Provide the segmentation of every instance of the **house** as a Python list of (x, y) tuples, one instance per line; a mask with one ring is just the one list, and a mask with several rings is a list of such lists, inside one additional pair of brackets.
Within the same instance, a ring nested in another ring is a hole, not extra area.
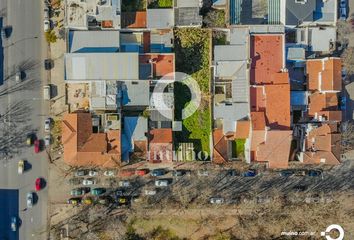
[(82, 30), (86, 30), (103, 29), (116, 30), (121, 28), (121, 0), (84, 0), (86, 1), (78, 0), (68, 0), (65, 5), (66, 27), (70, 29)]
[(174, 8), (175, 18), (175, 26), (180, 27), (191, 27), (195, 26), (200, 27), (202, 24), (202, 15), (201, 17), (200, 12), (201, 2), (198, 0), (175, 0), (174, 2), (175, 4)]
[(140, 79), (154, 79), (162, 77), (170, 73), (176, 72), (175, 71), (175, 57), (174, 53), (165, 54), (156, 54), (150, 53), (148, 54), (143, 54), (139, 55), (140, 73), (139, 72)]
[(296, 33), (296, 43), (302, 46), (305, 46), (307, 51), (314, 52), (329, 53), (335, 49), (336, 37), (337, 33), (336, 31), (336, 27), (325, 26), (315, 27), (311, 27), (308, 26), (304, 27), (297, 28)]
[(149, 132), (149, 149), (148, 160), (153, 163), (170, 162), (172, 162), (174, 157), (173, 150), (173, 144), (172, 129), (170, 128), (161, 128), (159, 129), (151, 129)]
[[(121, 137), (119, 116), (114, 114), (110, 115), (106, 115), (101, 118), (101, 121), (105, 123), (102, 127), (99, 123), (100, 121), (96, 118), (92, 118), (91, 113), (83, 112), (77, 112), (73, 113), (68, 113), (64, 114), (62, 122), (62, 142), (64, 150), (64, 160), (68, 165), (78, 167), (104, 167), (108, 168), (120, 166), (121, 164)], [(92, 131), (96, 128), (96, 132)]]
[(120, 48), (120, 32), (116, 31), (96, 31), (69, 31), (68, 40), (68, 46), (67, 53), (91, 53), (118, 52)]
[(147, 28), (150, 29), (170, 29), (174, 27), (174, 10), (171, 8), (162, 8), (158, 9), (147, 9)]
[(122, 12), (121, 20), (122, 22), (122, 29), (126, 28), (131, 29), (143, 29), (147, 27), (147, 15), (146, 11), (138, 11), (136, 12)]
[[(221, 157), (226, 161), (237, 156), (232, 156), (232, 144), (235, 140), (236, 135), (244, 137), (246, 146), (248, 137), (242, 133), (245, 127), (240, 127), (244, 121), (249, 121), (250, 108), (249, 103), (249, 55), (248, 51), (249, 47), (249, 35), (248, 28), (232, 28), (230, 31), (230, 45), (218, 45), (214, 47), (214, 115), (215, 127), (213, 135), (214, 147), (214, 161), (219, 161), (218, 158)], [(228, 146), (225, 154), (222, 153), (220, 146)], [(248, 153), (242, 153), (248, 162)], [(241, 147), (246, 150), (247, 147)], [(240, 133), (237, 132), (239, 129)]]
[(286, 26), (291, 27), (305, 26), (314, 25), (326, 25), (335, 26), (337, 19), (337, 0), (285, 0), (285, 12), (284, 20)]
[(336, 165), (340, 164), (341, 144), (341, 135), (338, 128), (338, 124), (318, 123), (308, 123), (297, 126), (294, 130), (295, 135), (299, 142), (299, 150), (297, 154), (297, 157), (299, 161), (305, 164), (321, 164)]

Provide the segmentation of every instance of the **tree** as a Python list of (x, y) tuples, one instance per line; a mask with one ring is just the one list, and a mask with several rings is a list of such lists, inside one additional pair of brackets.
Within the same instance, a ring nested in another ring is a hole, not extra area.
[(222, 10), (210, 10), (206, 15), (203, 20), (205, 26), (210, 28), (215, 27), (220, 28), (225, 27), (225, 12)]
[(354, 123), (351, 121), (347, 121), (342, 123), (342, 135), (341, 142), (342, 150), (344, 153), (354, 149)]
[(346, 48), (341, 56), (343, 63), (344, 66), (347, 71), (347, 74), (350, 75), (354, 74), (354, 48), (350, 47), (348, 48)]
[(55, 43), (57, 39), (57, 37), (54, 31), (47, 31), (49, 32), (45, 32), (45, 37), (48, 43)]

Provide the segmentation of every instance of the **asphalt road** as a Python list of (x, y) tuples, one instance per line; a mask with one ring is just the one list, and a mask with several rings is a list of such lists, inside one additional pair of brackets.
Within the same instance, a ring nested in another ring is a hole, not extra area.
[[(10, 219), (0, 219), (3, 225), (8, 226), (8, 232), (2, 234), (11, 239), (45, 239), (47, 224), (47, 209), (48, 195), (47, 186), (36, 194), (36, 202), (33, 208), (26, 209), (26, 194), (34, 190), (36, 178), (41, 177), (47, 180), (48, 172), (48, 166), (47, 155), (45, 151), (35, 155), (33, 147), (27, 147), (25, 143), (27, 133), (34, 132), (41, 140), (44, 136), (43, 125), (50, 106), (42, 100), (42, 85), (47, 83), (47, 75), (43, 66), (43, 61), (47, 54), (47, 46), (44, 39), (42, 13), (43, 1), (37, 0), (0, 0), (0, 9), (3, 14), (3, 25), (12, 26), (9, 38), (1, 42), (4, 53), (4, 82), (0, 87), (0, 112), (1, 116), (0, 127), (0, 144), (1, 148), (0, 165), (0, 189), (7, 189), (18, 190), (18, 219), (21, 224), (18, 229), (19, 233), (16, 238), (10, 231), (10, 222), (6, 224), (2, 221), (10, 221)], [(16, 172), (19, 159), (27, 160), (26, 170), (21, 176)], [(15, 72), (18, 67), (22, 70), (24, 79), (20, 84), (15, 82)], [(7, 198), (7, 203), (15, 200)], [(8, 214), (2, 214), (2, 216), (8, 216)], [(11, 211), (9, 207), (6, 211)]]

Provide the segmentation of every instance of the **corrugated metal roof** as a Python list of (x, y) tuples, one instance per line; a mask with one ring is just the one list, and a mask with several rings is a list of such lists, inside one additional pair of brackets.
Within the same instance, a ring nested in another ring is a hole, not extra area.
[(106, 80), (137, 80), (139, 77), (139, 62), (138, 53), (88, 53), (90, 54), (82, 53), (69, 53), (65, 55), (65, 72), (66, 80), (75, 81)]
[(280, 20), (281, 4), (281, 0), (268, 0), (268, 24), (280, 24)]
[(78, 52), (94, 52), (98, 49), (104, 48), (106, 52), (110, 50), (116, 52), (118, 51), (120, 44), (119, 38), (120, 38), (118, 31), (69, 31), (69, 52), (73, 53)]
[(147, 9), (147, 27), (150, 28), (161, 29), (172, 28), (174, 25), (174, 14), (173, 9), (165, 8), (167, 9)]

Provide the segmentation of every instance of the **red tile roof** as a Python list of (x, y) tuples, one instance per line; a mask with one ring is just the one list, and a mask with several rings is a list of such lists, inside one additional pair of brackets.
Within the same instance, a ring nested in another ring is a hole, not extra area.
[(274, 77), (274, 73), (279, 73), (284, 66), (284, 60), (283, 51), (284, 47), (283, 40), (284, 36), (279, 34), (272, 34), (270, 35), (262, 34), (251, 36), (251, 52), (250, 56), (252, 60), (251, 69), (250, 74), (251, 84), (256, 84), (273, 83), (275, 84), (285, 79), (280, 78), (280, 79)]
[(152, 63), (153, 65), (153, 72), (154, 76), (162, 77), (163, 76), (169, 73), (175, 72), (174, 71), (174, 60), (174, 54), (142, 54), (144, 55), (139, 55), (139, 62), (142, 64), (147, 64)]
[(149, 160), (153, 162), (171, 162), (173, 159), (173, 134), (172, 129), (152, 129), (151, 131), (150, 129), (149, 148), (149, 153), (150, 157)]
[(236, 122), (236, 132), (234, 136), (235, 139), (247, 139), (249, 136), (250, 132), (251, 122), (248, 120), (240, 120)]
[(325, 120), (341, 121), (342, 112), (338, 109), (338, 98), (337, 93), (325, 93), (315, 92), (309, 96), (308, 115), (310, 117), (315, 118), (317, 115), (317, 120), (321, 116), (326, 118), (322, 120)]
[(219, 164), (220, 164), (224, 163), (228, 161), (228, 155), (227, 140), (226, 140), (222, 129), (215, 129), (213, 132), (214, 149), (213, 150), (213, 162)]
[(265, 116), (264, 112), (251, 112), (252, 129), (255, 130), (265, 130), (266, 124), (265, 120)]
[(340, 58), (326, 58), (322, 59), (308, 60), (306, 65), (307, 73), (308, 89), (311, 91), (341, 91), (341, 72), (342, 64)]
[(64, 147), (64, 160), (68, 165), (75, 166), (89, 166), (112, 167), (120, 166), (121, 160), (121, 153), (120, 130), (111, 130), (106, 133), (92, 133), (92, 123), (91, 114), (89, 113), (77, 112), (79, 113), (70, 113), (64, 115), (62, 123), (62, 143)]

